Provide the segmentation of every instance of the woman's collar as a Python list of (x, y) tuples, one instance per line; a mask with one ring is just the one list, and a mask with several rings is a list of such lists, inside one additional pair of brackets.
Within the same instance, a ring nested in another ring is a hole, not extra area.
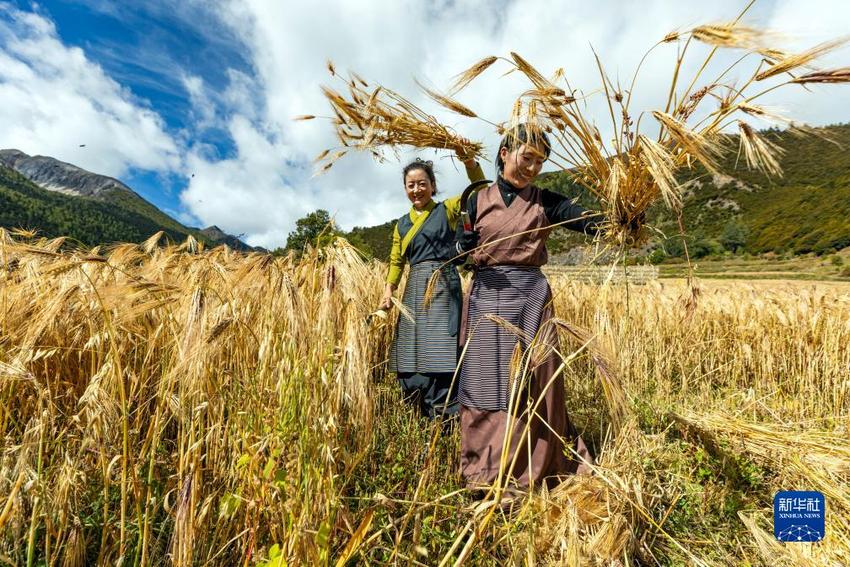
[(418, 209), (414, 206), (411, 207), (410, 213), (417, 216), (423, 212), (431, 212), (436, 206), (436, 201), (432, 200), (421, 209)]
[(516, 193), (523, 191), (520, 189), (515, 186), (503, 177), (502, 173), (500, 172), (497, 178), (497, 183), (500, 188), (506, 190)]

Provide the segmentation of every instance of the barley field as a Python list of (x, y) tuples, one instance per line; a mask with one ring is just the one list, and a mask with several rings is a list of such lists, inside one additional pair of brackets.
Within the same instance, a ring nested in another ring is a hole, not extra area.
[[(64, 241), (0, 231), (0, 564), (17, 565), (519, 565), (849, 565), (850, 556), (850, 285), (803, 282), (699, 282), (697, 289), (680, 280), (659, 280), (640, 285), (592, 285), (559, 274), (551, 277), (557, 316), (565, 322), (562, 347), (570, 413), (598, 458), (594, 475), (571, 480), (551, 492), (533, 494), (508, 518), (493, 499), (474, 500), (462, 490), (458, 473), (458, 434), (417, 418), (384, 368), (395, 321), (370, 315), (380, 299), (385, 266), (364, 260), (343, 240), (298, 259), (200, 249), (195, 241), (171, 246), (156, 235), (146, 242), (72, 252)], [(827, 504), (827, 537), (819, 544), (779, 544), (772, 535), (772, 501), (776, 490), (823, 491)]]

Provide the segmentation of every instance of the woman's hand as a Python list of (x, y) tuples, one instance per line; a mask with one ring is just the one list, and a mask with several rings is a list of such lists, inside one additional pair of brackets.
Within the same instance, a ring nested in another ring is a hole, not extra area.
[(457, 240), (457, 250), (459, 254), (467, 253), (474, 249), (478, 246), (480, 235), (478, 231), (463, 231)]
[(388, 310), (392, 309), (392, 301), (393, 293), (395, 288), (391, 284), (387, 284), (384, 294), (380, 303), (379, 304), (379, 309)]
[[(476, 161), (474, 155), (468, 154), (462, 146), (456, 148), (455, 152), (459, 160), (467, 167), (471, 167), (475, 165)], [(464, 138), (464, 142), (469, 142)]]

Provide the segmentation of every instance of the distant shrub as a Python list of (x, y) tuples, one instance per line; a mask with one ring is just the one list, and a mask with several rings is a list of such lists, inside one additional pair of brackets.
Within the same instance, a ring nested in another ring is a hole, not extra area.
[(843, 258), (837, 254), (834, 254), (830, 256), (830, 262), (832, 265), (839, 266), (843, 264)]
[(691, 254), (694, 258), (703, 258), (709, 256), (714, 256), (722, 254), (724, 250), (723, 246), (717, 240), (705, 238), (696, 238), (691, 245), (692, 249)]
[(667, 255), (671, 257), (683, 257), (685, 248), (681, 238), (677, 236), (668, 239), (664, 242), (663, 247)]
[(647, 261), (651, 264), (656, 265), (661, 263), (667, 256), (667, 255), (662, 248), (655, 248), (647, 257)]
[(749, 229), (740, 219), (736, 217), (728, 221), (724, 227), (723, 232), (719, 240), (723, 248), (732, 252), (737, 252), (742, 249), (746, 245)]
[(837, 250), (850, 246), (850, 236), (842, 236), (832, 241), (832, 246)]
[(814, 253), (818, 256), (822, 256), (832, 254), (836, 252), (835, 248), (826, 243), (818, 243), (814, 248)]

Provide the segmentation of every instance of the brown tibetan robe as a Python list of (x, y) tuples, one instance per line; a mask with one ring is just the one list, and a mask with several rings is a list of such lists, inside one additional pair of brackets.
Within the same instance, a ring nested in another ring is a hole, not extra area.
[[(464, 308), (460, 348), (464, 349), (459, 385), (461, 409), (461, 471), (468, 488), (488, 487), (501, 478), (504, 485), (524, 490), (543, 483), (553, 487), (565, 475), (590, 472), (588, 465), (592, 458), (582, 439), (575, 433), (567, 414), (563, 373), (554, 376), (560, 365), (557, 330), (549, 321), (553, 316), (551, 289), (539, 267), (547, 262), (546, 239), (555, 220), (548, 218), (543, 202), (543, 191), (532, 185), (517, 192), (510, 205), (506, 204), (497, 183), (477, 193), (475, 229), (480, 233), (479, 249), (471, 254), (476, 270)], [(571, 216), (581, 209), (573, 206), (568, 210)]]

